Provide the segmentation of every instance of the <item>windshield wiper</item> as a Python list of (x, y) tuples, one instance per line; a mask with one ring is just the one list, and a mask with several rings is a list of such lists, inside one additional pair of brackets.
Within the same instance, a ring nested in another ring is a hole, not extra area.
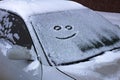
[(68, 65), (75, 64), (82, 62), (90, 61), (90, 59), (103, 54), (105, 52), (102, 52), (98, 54), (87, 58), (85, 59), (80, 60), (71, 62), (58, 64), (58, 66), (64, 65)]
[(65, 63), (58, 64), (58, 66), (67, 65), (76, 64), (82, 62), (91, 61), (89, 60), (93, 58), (101, 55), (108, 51), (118, 50), (116, 49), (118, 49), (119, 51), (120, 47), (117, 47), (110, 50), (107, 50), (100, 53), (92, 56), (85, 59), (80, 60), (76, 61), (69, 62)]

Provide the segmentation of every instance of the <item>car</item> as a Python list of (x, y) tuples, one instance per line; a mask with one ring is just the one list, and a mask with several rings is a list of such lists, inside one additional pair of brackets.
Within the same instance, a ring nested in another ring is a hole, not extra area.
[(119, 72), (120, 74), (120, 49), (119, 51), (120, 45), (120, 27), (118, 26), (114, 25), (102, 16), (98, 14), (92, 10), (78, 3), (71, 1), (43, 1), (37, 0), (39, 1), (31, 0), (32, 1), (24, 0), (7, 0), (3, 1), (0, 1), (0, 80), (120, 80)]

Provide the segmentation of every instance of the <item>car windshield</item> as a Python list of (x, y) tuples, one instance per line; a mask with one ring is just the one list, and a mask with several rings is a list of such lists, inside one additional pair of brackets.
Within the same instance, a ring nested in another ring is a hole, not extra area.
[(120, 42), (119, 44), (120, 38), (120, 32), (119, 28), (113, 25), (108, 21), (101, 16), (90, 10), (86, 9), (80, 9), (82, 10), (76, 9), (78, 10), (71, 10), (55, 12), (50, 13), (36, 14), (31, 16), (30, 19), (32, 24), (43, 47), (46, 54), (51, 61), (56, 65), (60, 65), (72, 63), (79, 61), (81, 61), (99, 54), (107, 50), (110, 50), (115, 48), (120, 47)]

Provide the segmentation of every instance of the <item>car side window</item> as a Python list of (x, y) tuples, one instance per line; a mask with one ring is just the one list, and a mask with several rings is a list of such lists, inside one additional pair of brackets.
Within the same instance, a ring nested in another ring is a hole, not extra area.
[(26, 25), (23, 20), (22, 18), (15, 14), (8, 11), (2, 10), (0, 10), (0, 39), (3, 38), (10, 41), (11, 42), (16, 45), (19, 45), (24, 47), (31, 48), (32, 44), (32, 41), (28, 31)]

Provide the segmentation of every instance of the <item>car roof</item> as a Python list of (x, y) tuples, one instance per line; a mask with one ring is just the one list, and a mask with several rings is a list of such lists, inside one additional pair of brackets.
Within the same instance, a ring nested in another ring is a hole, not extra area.
[(40, 13), (38, 14), (45, 13), (54, 12), (67, 10), (78, 9), (82, 9), (87, 8), (82, 5), (78, 3), (71, 1), (57, 1), (59, 0), (55, 1), (48, 1), (36, 0), (38, 1), (32, 0), (6, 0), (4, 1), (0, 1), (0, 8), (3, 9), (11, 11), (16, 13), (22, 17), (24, 18), (29, 16), (33, 14), (37, 14)]

